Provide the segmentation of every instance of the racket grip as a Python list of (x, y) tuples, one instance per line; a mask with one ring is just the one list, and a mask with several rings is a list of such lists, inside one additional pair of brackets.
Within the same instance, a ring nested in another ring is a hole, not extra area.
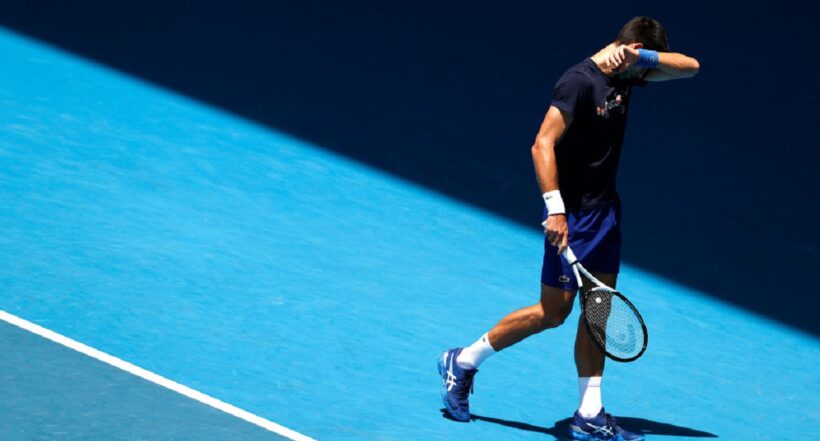
[(583, 282), (578, 268), (579, 265), (574, 265), (575, 262), (577, 262), (577, 258), (569, 246), (562, 253), (563, 256), (572, 267), (573, 274), (575, 275), (577, 283), (579, 288), (583, 286)]
[(570, 265), (571, 264), (577, 261), (577, 259), (575, 255), (569, 246), (563, 251), (562, 255)]

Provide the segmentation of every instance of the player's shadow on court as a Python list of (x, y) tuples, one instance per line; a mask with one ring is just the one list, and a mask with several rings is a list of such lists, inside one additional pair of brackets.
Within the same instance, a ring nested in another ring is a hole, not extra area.
[[(629, 417), (617, 417), (619, 423), (630, 430), (643, 435), (656, 435), (707, 438), (719, 438), (716, 434), (694, 429), (661, 422), (653, 421), (641, 418)], [(471, 421), (481, 421), (532, 432), (542, 433), (553, 436), (557, 440), (569, 440), (568, 432), (571, 419), (567, 418), (556, 422), (549, 428), (521, 422), (471, 414)], [(444, 409), (440, 409), (444, 418), (451, 419), (446, 413)]]

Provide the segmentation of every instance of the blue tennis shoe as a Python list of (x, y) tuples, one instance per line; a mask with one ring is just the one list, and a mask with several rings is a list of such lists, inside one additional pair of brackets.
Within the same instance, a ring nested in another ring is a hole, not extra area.
[(476, 369), (463, 369), (457, 365), (456, 360), (463, 348), (455, 348), (446, 351), (439, 356), (438, 361), (438, 371), (442, 379), (442, 389), (441, 391), (443, 403), (447, 412), (453, 419), (467, 423), (470, 419), (470, 415), (468, 398), (473, 389), (473, 381), (475, 374), (479, 371)]
[(573, 439), (585, 441), (643, 441), (646, 439), (641, 435), (627, 431), (620, 427), (614, 417), (609, 414), (602, 408), (598, 415), (592, 418), (584, 418), (576, 411), (572, 422), (570, 425), (570, 434)]

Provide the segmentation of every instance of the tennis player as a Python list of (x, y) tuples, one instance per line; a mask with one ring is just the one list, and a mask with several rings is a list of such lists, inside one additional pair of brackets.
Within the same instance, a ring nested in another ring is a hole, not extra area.
[[(532, 149), (534, 167), (545, 204), (543, 225), (546, 233), (541, 278), (541, 289), (538, 303), (510, 313), (472, 345), (443, 352), (438, 361), (444, 405), (451, 418), (466, 422), (470, 420), (468, 399), (479, 365), (493, 354), (539, 332), (561, 325), (571, 311), (578, 287), (569, 264), (559, 255), (569, 244), (583, 265), (605, 284), (615, 287), (620, 261), (620, 200), (615, 188), (617, 167), (623, 141), (632, 87), (650, 82), (693, 77), (699, 70), (698, 60), (682, 54), (670, 52), (665, 31), (659, 22), (649, 17), (636, 17), (625, 24), (613, 42), (567, 70), (556, 83), (552, 100)], [(591, 340), (583, 323), (578, 323), (574, 351), (580, 395), (579, 405), (570, 425), (570, 436), (580, 440), (644, 440), (643, 436), (621, 428), (613, 417), (603, 409), (601, 393), (604, 356)]]

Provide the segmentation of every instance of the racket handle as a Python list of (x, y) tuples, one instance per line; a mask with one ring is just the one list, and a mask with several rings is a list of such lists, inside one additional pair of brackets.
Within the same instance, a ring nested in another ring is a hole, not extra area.
[(579, 288), (583, 286), (583, 282), (577, 267), (578, 266), (573, 263), (577, 262), (577, 258), (569, 246), (562, 252), (563, 256), (571, 266), (574, 275), (575, 275), (577, 283)]
[(567, 246), (562, 253), (563, 257), (566, 259), (569, 264), (571, 264), (577, 261), (577, 259), (575, 255), (569, 246)]

